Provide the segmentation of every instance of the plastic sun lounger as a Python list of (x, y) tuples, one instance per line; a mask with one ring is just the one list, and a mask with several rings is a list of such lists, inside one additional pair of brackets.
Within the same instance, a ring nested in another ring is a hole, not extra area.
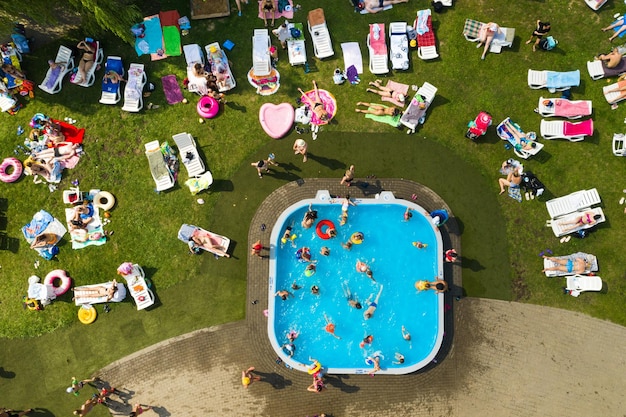
[[(625, 99), (626, 97), (626, 89), (621, 91), (618, 90), (617, 89), (626, 87), (626, 80), (622, 80), (624, 81), (619, 81), (610, 85), (603, 87), (603, 93), (606, 99), (609, 104), (614, 104)], [(616, 90), (618, 91), (612, 91)]]
[(540, 96), (537, 109), (539, 114), (544, 117), (564, 117), (570, 119), (576, 119), (584, 116), (588, 116), (592, 114), (592, 100), (575, 100), (575, 101), (559, 98), (546, 98)]
[(191, 66), (197, 63), (201, 63), (204, 67), (205, 62), (201, 47), (197, 44), (188, 44), (183, 46), (183, 52), (186, 60), (187, 66)]
[(306, 56), (306, 50), (303, 26), (301, 23), (288, 23), (287, 26), (290, 34), (292, 33), (292, 29), (296, 29), (300, 32), (300, 36), (298, 38), (294, 38), (291, 34), (287, 41), (286, 40), (289, 61), (292, 66), (305, 64), (307, 59)]
[(15, 106), (17, 102), (15, 99), (8, 91), (5, 84), (0, 80), (0, 111), (5, 112), (11, 110)]
[(344, 68), (347, 70), (350, 66), (354, 66), (356, 69), (358, 74), (363, 74), (363, 60), (361, 52), (359, 42), (347, 42), (345, 43), (341, 43), (341, 47), (344, 58)]
[(546, 202), (546, 206), (551, 219), (554, 219), (578, 211), (586, 211), (592, 206), (602, 203), (597, 189), (594, 188), (589, 190), (581, 190), (568, 195), (552, 199)]
[[(213, 245), (220, 246), (223, 250), (223, 252), (227, 252), (230, 245), (230, 239), (226, 237), (206, 230), (196, 226), (187, 224), (183, 224), (178, 232), (178, 239), (188, 244), (190, 248), (192, 247), (196, 247), (192, 240), (191, 240), (194, 232), (198, 231), (207, 234)], [(221, 253), (215, 252), (208, 248), (201, 246), (200, 248), (204, 250), (214, 254), (216, 256), (225, 256)]]
[(218, 42), (215, 42), (205, 46), (205, 50), (213, 73), (218, 80), (218, 88), (219, 92), (223, 92), (228, 91), (236, 87), (236, 82), (230, 67), (228, 59), (225, 53), (221, 48)]
[(308, 29), (313, 43), (314, 55), (319, 59), (327, 58), (334, 55), (334, 52), (330, 35), (325, 18), (323, 8), (318, 8), (313, 10), (309, 11), (307, 18)]
[(585, 0), (585, 2), (592, 10), (597, 11), (608, 1), (606, 0)]
[(388, 52), (386, 42), (385, 26), (384, 23), (370, 24), (370, 31), (367, 36), (367, 44), (369, 52), (369, 69), (372, 74), (386, 74), (389, 72), (388, 61)]
[[(584, 210), (577, 211), (551, 220), (548, 223), (552, 229), (556, 237), (560, 237), (577, 232), (581, 230), (589, 229), (596, 226), (598, 224), (606, 221), (605, 215), (600, 207), (594, 208), (587, 208)], [(576, 221), (584, 211), (589, 211), (593, 212), (593, 216), (598, 215), (601, 217), (593, 224), (581, 224), (575, 228), (571, 229), (572, 225), (565, 223)]]
[(132, 63), (129, 68), (127, 82), (124, 91), (124, 103), (122, 110), (130, 112), (139, 112), (143, 106), (143, 87), (147, 81), (147, 77), (144, 68), (143, 64)]
[[(593, 255), (581, 252), (576, 253), (564, 256), (556, 256), (552, 258), (563, 260), (571, 260), (572, 262), (577, 258), (582, 258), (586, 261), (589, 262), (590, 266), (583, 274), (588, 274), (593, 272), (597, 272), (599, 268), (598, 265), (597, 257)], [(544, 272), (547, 277), (567, 276), (576, 274), (574, 272), (570, 272), (554, 270), (547, 270)], [(558, 264), (554, 262), (547, 258), (544, 258), (544, 269), (557, 266)]]
[(616, 67), (612, 68), (607, 68), (605, 64), (601, 60), (587, 61), (587, 67), (590, 77), (594, 80), (616, 76), (626, 73), (626, 57), (622, 57), (621, 61)]
[[(515, 28), (510, 28), (500, 27), (501, 32), (495, 35), (491, 43), (489, 51), (493, 53), (500, 53), (503, 47), (510, 47), (512, 46), (515, 34)], [(466, 19), (463, 30), (463, 34), (466, 39), (471, 42), (479, 42), (480, 38), (480, 30), (485, 23), (471, 19)]]
[(575, 123), (561, 120), (553, 121), (542, 120), (540, 126), (540, 133), (544, 139), (566, 139), (572, 142), (576, 142), (584, 140), (585, 136), (589, 136), (593, 135), (593, 119), (588, 119)]
[(187, 77), (189, 81), (186, 89), (190, 92), (202, 95), (206, 92), (206, 80), (204, 77), (200, 78), (195, 76), (194, 69), (195, 64), (200, 63), (204, 68), (205, 64), (205, 59), (200, 45), (196, 44), (183, 45), (183, 50), (187, 65)]
[(142, 268), (138, 265), (134, 264), (132, 273), (124, 276), (128, 287), (128, 289), (136, 304), (137, 310), (142, 310), (153, 305), (155, 302), (155, 297), (152, 291), (149, 287), (145, 279), (145, 274)]
[[(437, 88), (428, 82), (424, 82), (424, 84), (419, 88), (414, 97), (409, 103), (404, 113), (400, 119), (400, 123), (408, 128), (407, 134), (414, 133), (418, 125), (424, 123), (426, 112), (430, 106), (437, 92)], [(420, 102), (424, 102), (426, 108), (420, 109)]]
[(407, 70), (409, 67), (409, 43), (407, 33), (407, 26), (406, 22), (392, 22), (389, 26), (390, 49), (389, 56), (392, 69), (399, 70)]
[(253, 45), (252, 57), (253, 61), (253, 72), (255, 76), (269, 75), (271, 71), (271, 58), (269, 54), (269, 50), (271, 43), (268, 29), (255, 29), (252, 41)]
[(528, 149), (523, 149), (517, 142), (516, 138), (510, 133), (505, 125), (508, 121), (514, 126), (515, 126), (520, 133), (524, 134), (523, 130), (515, 123), (508, 117), (504, 120), (497, 126), (496, 131), (498, 135), (501, 139), (509, 142), (515, 154), (521, 158), (526, 159), (540, 152), (544, 145), (534, 140), (535, 146), (536, 147)]
[(203, 174), (206, 170), (205, 166), (198, 152), (195, 141), (189, 133), (184, 132), (171, 136), (179, 149), (179, 154), (184, 166), (187, 170), (189, 177), (194, 177)]
[(569, 89), (580, 84), (580, 71), (578, 70), (565, 72), (545, 71), (546, 70), (540, 71), (528, 69), (528, 84), (531, 89), (536, 89), (547, 88), (552, 93)]
[[(432, 24), (432, 17), (430, 9), (426, 9), (417, 11), (417, 17), (414, 22), (414, 29), (418, 32), (417, 39), (418, 51), (417, 53), (419, 58), (423, 60), (429, 60), (439, 57), (436, 46), (436, 38)], [(418, 29), (426, 29), (428, 30), (420, 35)], [(424, 28), (420, 26), (426, 26)]]
[(84, 87), (88, 87), (92, 86), (95, 82), (95, 73), (98, 68), (102, 63), (104, 59), (104, 52), (100, 45), (99, 41), (94, 41), (94, 43), (96, 50), (94, 54), (94, 62), (85, 75), (85, 79), (77, 81), (74, 79), (70, 78), (70, 82), (77, 85)]
[(50, 94), (55, 94), (61, 91), (63, 78), (74, 69), (75, 65), (71, 49), (61, 45), (54, 61), (58, 66), (55, 68), (49, 68), (43, 81), (39, 86), (40, 89)]
[(596, 276), (575, 275), (567, 278), (567, 285), (564, 290), (574, 297), (578, 297), (582, 292), (589, 291), (601, 291), (603, 286), (601, 277)]
[(159, 192), (172, 188), (175, 184), (175, 180), (166, 163), (162, 154), (158, 140), (156, 140), (145, 144), (145, 153), (149, 163), (151, 174), (156, 185), (156, 191)]
[(110, 302), (121, 302), (126, 296), (127, 292), (123, 283), (119, 282), (117, 284), (117, 290), (109, 301), (106, 296), (92, 297), (84, 296), (86, 292), (95, 288), (104, 286), (110, 288), (113, 284), (113, 280), (105, 283), (79, 286), (74, 288), (74, 297), (75, 305), (79, 306)]
[[(112, 83), (110, 79), (105, 81), (103, 77), (101, 99), (98, 101), (103, 104), (117, 104), (121, 99), (121, 82)], [(113, 71), (123, 77), (125, 74), (121, 57), (115, 56), (108, 56), (105, 65), (105, 76), (108, 71)]]
[(626, 156), (626, 144), (625, 135), (621, 133), (617, 134), (614, 134), (612, 144), (613, 154), (616, 156)]

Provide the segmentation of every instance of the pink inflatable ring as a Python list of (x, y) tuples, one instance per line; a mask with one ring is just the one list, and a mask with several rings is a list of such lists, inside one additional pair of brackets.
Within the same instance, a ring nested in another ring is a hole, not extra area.
[[(60, 296), (66, 293), (70, 288), (71, 284), (71, 280), (66, 271), (58, 269), (52, 271), (45, 276), (44, 280), (44, 284), (52, 286), (54, 292), (56, 296)], [(59, 280), (60, 282), (58, 286), (55, 285), (56, 280)]]
[(211, 97), (207, 96), (202, 96), (197, 105), (197, 111), (200, 116), (206, 119), (210, 119), (215, 117), (219, 110), (219, 104), (217, 100)]
[[(23, 167), (21, 162), (17, 159), (13, 157), (9, 157), (4, 159), (0, 165), (0, 181), (7, 183), (13, 183), (19, 179), (23, 171)], [(12, 167), (12, 171), (9, 175), (8, 170)]]

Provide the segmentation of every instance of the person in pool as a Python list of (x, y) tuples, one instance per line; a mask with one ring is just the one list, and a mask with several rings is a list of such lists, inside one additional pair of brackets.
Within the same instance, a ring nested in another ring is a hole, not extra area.
[(409, 341), (411, 340), (411, 336), (409, 332), (406, 329), (404, 325), (401, 328), (402, 336), (404, 340)]
[(312, 210), (312, 203), (311, 203), (308, 208), (308, 209), (303, 218), (302, 223), (302, 227), (307, 228), (311, 228), (317, 219), (318, 218), (318, 214), (316, 210)]
[(337, 339), (342, 339), (334, 333), (335, 331), (335, 326), (330, 320), (324, 312), (324, 318), (326, 323), (325, 327), (325, 331), (327, 332)]
[(383, 289), (383, 285), (381, 283), (380, 288), (380, 289), (374, 301), (370, 301), (373, 294), (372, 293), (364, 303), (368, 306), (367, 310), (363, 313), (363, 315), (366, 320), (371, 318), (376, 310), (378, 306), (380, 297)]
[(347, 301), (350, 307), (357, 308), (355, 309), (360, 309), (363, 307), (354, 293), (353, 295), (348, 285), (344, 282), (342, 284), (342, 288)]
[(359, 260), (357, 260), (356, 264), (356, 268), (357, 272), (364, 273), (365, 273), (367, 277), (371, 279), (372, 281), (376, 282), (376, 281), (373, 277), (373, 273), (369, 267), (366, 263)]
[(281, 296), (279, 297), (283, 300), (287, 300), (287, 299), (289, 296), (294, 297), (294, 295), (290, 292), (286, 290), (280, 290), (275, 293), (275, 296)]

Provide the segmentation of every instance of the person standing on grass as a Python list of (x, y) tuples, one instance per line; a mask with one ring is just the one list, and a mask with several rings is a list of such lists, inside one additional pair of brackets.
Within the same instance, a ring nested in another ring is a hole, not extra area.
[(532, 47), (534, 52), (539, 44), (541, 40), (551, 29), (550, 22), (542, 22), (541, 20), (537, 20), (535, 29), (532, 33), (530, 39), (526, 41), (526, 44), (530, 44), (533, 40), (534, 37), (536, 40)]
[(71, 384), (71, 386), (66, 389), (66, 393), (71, 393), (77, 396), (79, 395), (79, 391), (87, 384), (95, 381), (96, 379), (95, 377), (90, 379), (81, 380), (77, 380), (77, 378), (76, 377), (72, 377)]

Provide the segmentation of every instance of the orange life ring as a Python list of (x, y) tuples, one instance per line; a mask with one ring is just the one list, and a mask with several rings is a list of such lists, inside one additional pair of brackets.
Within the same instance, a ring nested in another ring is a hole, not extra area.
[[(317, 223), (316, 227), (316, 232), (318, 236), (322, 239), (327, 240), (331, 238), (330, 234), (328, 233), (331, 229), (335, 229), (336, 231), (336, 228), (333, 222), (327, 219), (322, 220)], [(327, 227), (326, 228), (323, 232), (322, 229), (323, 227)]]

